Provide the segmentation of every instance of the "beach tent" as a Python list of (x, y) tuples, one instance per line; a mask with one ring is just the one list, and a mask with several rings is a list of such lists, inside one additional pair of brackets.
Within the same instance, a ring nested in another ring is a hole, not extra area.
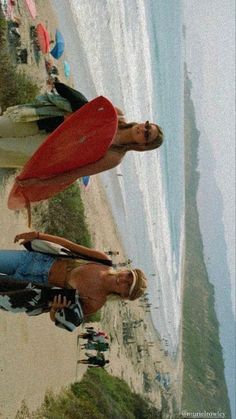
[(66, 61), (65, 60), (63, 64), (64, 66), (64, 73), (67, 79), (68, 77), (69, 79), (70, 73), (70, 64)]
[(56, 59), (59, 59), (63, 53), (64, 52), (65, 44), (64, 39), (60, 31), (56, 30), (55, 39), (55, 44), (54, 48), (50, 51), (51, 55)]
[(26, 5), (32, 18), (35, 19), (36, 17), (36, 8), (35, 1), (33, 0), (25, 0)]
[(50, 39), (48, 31), (42, 23), (39, 23), (36, 27), (36, 35), (39, 47), (42, 53), (45, 54), (49, 52)]

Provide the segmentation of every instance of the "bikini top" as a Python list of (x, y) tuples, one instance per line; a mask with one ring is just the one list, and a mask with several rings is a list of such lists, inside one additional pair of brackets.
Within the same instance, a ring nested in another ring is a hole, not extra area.
[(32, 240), (24, 243), (24, 247), (29, 251), (35, 251), (39, 253), (43, 253), (55, 258), (56, 264), (53, 264), (51, 271), (49, 273), (49, 282), (55, 286), (63, 287), (68, 288), (72, 288), (68, 283), (69, 277), (68, 273), (74, 269), (83, 265), (91, 263), (96, 263), (111, 267), (113, 267), (112, 260), (108, 259), (97, 258), (95, 257), (84, 255), (78, 252), (74, 253), (67, 249), (51, 242), (46, 241), (37, 239)]
[(49, 284), (52, 286), (57, 286), (63, 288), (67, 288), (72, 289), (72, 288), (68, 282), (70, 277), (70, 272), (74, 269), (83, 265), (90, 263), (95, 263), (93, 262), (87, 261), (83, 259), (73, 259), (67, 258), (55, 257), (55, 261), (52, 266), (49, 272), (48, 279)]

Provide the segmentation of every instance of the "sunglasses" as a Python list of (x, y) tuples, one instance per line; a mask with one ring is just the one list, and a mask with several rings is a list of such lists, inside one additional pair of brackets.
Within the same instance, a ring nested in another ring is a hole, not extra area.
[(151, 139), (151, 125), (148, 120), (147, 122), (146, 120), (144, 127), (144, 135), (146, 143), (150, 141), (149, 140)]

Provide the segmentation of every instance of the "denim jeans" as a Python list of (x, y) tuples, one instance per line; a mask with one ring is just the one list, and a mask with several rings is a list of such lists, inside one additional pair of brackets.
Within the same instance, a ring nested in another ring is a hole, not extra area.
[(55, 257), (50, 256), (46, 255), (36, 252), (9, 250), (0, 250), (0, 274), (5, 274), (10, 276), (20, 281), (29, 281), (35, 282), (41, 284), (47, 284), (49, 272), (52, 266), (55, 261)]

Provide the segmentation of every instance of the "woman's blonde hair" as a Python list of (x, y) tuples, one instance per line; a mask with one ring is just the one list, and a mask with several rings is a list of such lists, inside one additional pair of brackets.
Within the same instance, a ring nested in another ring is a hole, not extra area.
[[(130, 293), (127, 299), (132, 301), (137, 299), (141, 297), (144, 293), (147, 287), (147, 279), (144, 273), (141, 269), (129, 269), (128, 271), (132, 273), (133, 277), (133, 282), (130, 288)], [(124, 299), (117, 293), (113, 292), (107, 296), (107, 301), (114, 301)], [(113, 271), (112, 274), (116, 273), (118, 275), (118, 271)]]

